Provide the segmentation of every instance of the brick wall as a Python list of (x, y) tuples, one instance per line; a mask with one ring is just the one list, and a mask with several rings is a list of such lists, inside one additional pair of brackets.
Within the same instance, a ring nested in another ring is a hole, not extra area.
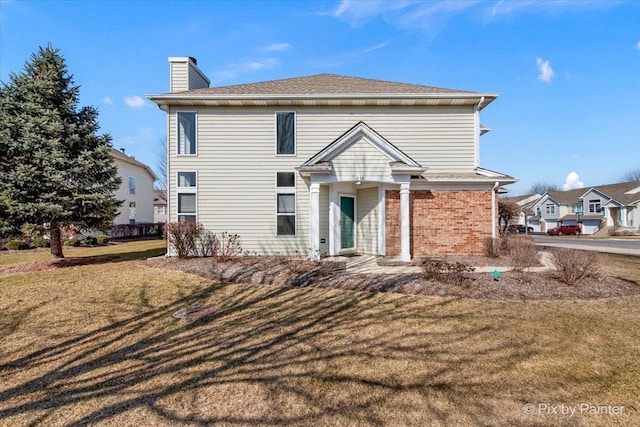
[[(412, 256), (483, 255), (483, 242), (486, 237), (491, 237), (491, 190), (479, 191), (449, 190), (438, 191), (422, 190), (412, 190), (410, 194), (410, 208), (411, 252)], [(400, 196), (398, 190), (386, 191), (386, 254), (391, 256), (400, 254)]]

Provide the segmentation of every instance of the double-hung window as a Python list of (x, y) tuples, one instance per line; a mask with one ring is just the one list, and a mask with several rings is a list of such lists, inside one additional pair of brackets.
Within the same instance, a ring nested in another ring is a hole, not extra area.
[(177, 218), (178, 222), (197, 222), (197, 175), (195, 171), (181, 171), (177, 173)]
[(574, 214), (579, 211), (582, 211), (582, 204), (580, 203), (576, 204), (572, 204), (571, 209), (571, 213)]
[(601, 200), (599, 199), (590, 199), (589, 202), (589, 212), (592, 213), (599, 213), (602, 211), (601, 206)]
[(296, 193), (295, 172), (277, 172), (276, 181), (276, 201), (277, 231), (277, 236), (295, 236), (296, 232)]
[(196, 132), (196, 112), (177, 112), (177, 155), (197, 155)]
[(129, 177), (128, 179), (129, 189), (129, 193), (131, 194), (135, 194), (136, 181), (135, 177)]
[(555, 214), (555, 205), (551, 203), (550, 204), (546, 204), (546, 211), (545, 209), (546, 214)]
[(276, 112), (276, 155), (296, 155), (296, 117), (295, 112)]

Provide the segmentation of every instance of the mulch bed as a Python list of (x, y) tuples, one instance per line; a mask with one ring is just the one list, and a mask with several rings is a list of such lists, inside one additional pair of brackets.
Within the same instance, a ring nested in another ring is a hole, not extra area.
[(151, 267), (183, 271), (216, 280), (232, 283), (247, 283), (261, 285), (326, 288), (374, 292), (392, 292), (417, 295), (449, 296), (491, 300), (547, 300), (570, 299), (592, 299), (622, 297), (640, 295), (640, 284), (603, 275), (586, 279), (576, 286), (569, 286), (559, 281), (554, 272), (527, 273), (523, 276), (510, 272), (502, 273), (497, 282), (491, 273), (468, 273), (469, 281), (462, 285), (451, 284), (425, 280), (421, 274), (352, 274), (346, 272), (344, 263), (325, 261), (319, 266), (311, 261), (299, 260), (294, 263), (283, 263), (280, 257), (263, 257), (240, 259), (224, 263), (214, 263), (211, 258), (201, 258), (183, 259), (159, 257), (140, 262)]

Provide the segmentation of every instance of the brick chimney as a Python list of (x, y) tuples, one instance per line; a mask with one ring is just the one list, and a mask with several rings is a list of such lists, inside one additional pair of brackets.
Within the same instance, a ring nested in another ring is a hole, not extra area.
[(210, 84), (210, 80), (205, 75), (197, 66), (197, 60), (192, 57), (169, 57), (168, 60), (170, 64), (170, 92), (172, 93), (185, 91), (202, 88), (208, 88)]

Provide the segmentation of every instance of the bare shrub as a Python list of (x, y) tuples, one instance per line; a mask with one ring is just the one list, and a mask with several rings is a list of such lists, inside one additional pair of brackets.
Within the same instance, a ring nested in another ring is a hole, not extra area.
[(461, 285), (469, 282), (470, 278), (466, 274), (474, 271), (473, 267), (460, 263), (461, 262), (450, 263), (443, 260), (428, 258), (426, 258), (421, 261), (421, 266), (424, 278), (427, 280), (433, 280), (450, 284)]
[(533, 237), (528, 236), (513, 236), (508, 239), (509, 255), (509, 262), (513, 271), (522, 273), (525, 268), (535, 266), (539, 264), (538, 255)]
[(164, 229), (164, 236), (175, 250), (178, 257), (181, 258), (185, 258), (198, 255), (198, 244), (200, 237), (204, 232), (204, 228), (202, 224), (194, 222), (175, 222), (165, 224)]
[(212, 252), (214, 243), (214, 234), (211, 232), (206, 230), (198, 237), (196, 247), (197, 255), (201, 257), (207, 257), (212, 256)]
[(230, 234), (226, 232), (212, 236), (211, 257), (217, 262), (227, 262), (243, 253), (240, 236), (236, 234)]
[(493, 258), (499, 258), (501, 255), (501, 250), (503, 243), (502, 239), (488, 237), (484, 239), (484, 253), (486, 257)]
[(559, 279), (563, 282), (569, 285), (574, 285), (586, 277), (593, 277), (597, 275), (600, 264), (598, 252), (592, 251), (586, 251), (568, 248), (555, 248), (551, 250), (551, 260), (560, 275)]

